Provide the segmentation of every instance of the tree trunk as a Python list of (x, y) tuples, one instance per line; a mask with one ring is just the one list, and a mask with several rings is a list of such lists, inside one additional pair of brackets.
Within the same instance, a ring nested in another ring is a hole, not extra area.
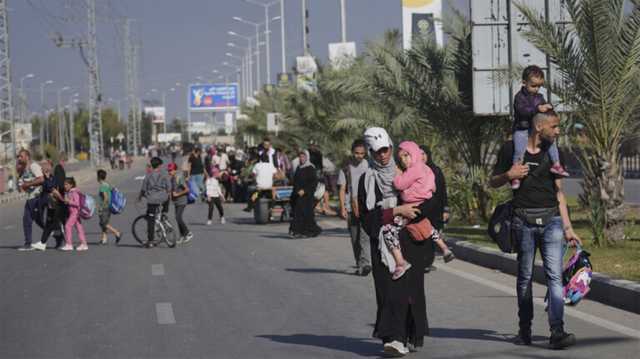
[(582, 203), (591, 209), (591, 227), (596, 245), (604, 245), (624, 240), (624, 219), (625, 215), (624, 196), (624, 181), (621, 164), (617, 151), (613, 153), (604, 153), (591, 155), (587, 152), (583, 152), (579, 157), (584, 169), (583, 195), (581, 199)]

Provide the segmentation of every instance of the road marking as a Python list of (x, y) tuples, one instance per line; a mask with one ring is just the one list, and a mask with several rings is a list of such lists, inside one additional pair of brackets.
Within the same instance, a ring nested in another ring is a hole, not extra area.
[[(618, 324), (596, 316), (565, 306), (565, 313), (573, 317), (590, 323), (640, 340), (640, 331)], [(459, 270), (442, 266), (438, 266), (438, 269), (458, 276), (463, 278), (489, 287), (510, 295), (516, 295), (515, 287), (503, 285), (481, 277)], [(534, 298), (534, 303), (544, 307), (544, 299), (540, 298)]]
[(162, 276), (166, 273), (165, 272), (163, 264), (152, 264), (151, 267), (151, 271), (153, 276)]
[(9, 230), (15, 228), (15, 226), (13, 225), (8, 225), (4, 227), (4, 230)]
[(135, 177), (134, 178), (135, 181), (140, 181), (144, 180), (145, 176), (137, 176)]
[(168, 303), (156, 303), (156, 311), (158, 324), (175, 324), (176, 322), (172, 307), (172, 304), (167, 302)]

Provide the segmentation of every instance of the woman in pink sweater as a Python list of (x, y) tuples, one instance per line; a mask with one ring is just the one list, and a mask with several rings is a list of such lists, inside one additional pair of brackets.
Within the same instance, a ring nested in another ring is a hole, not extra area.
[[(422, 151), (416, 143), (411, 141), (405, 141), (399, 144), (398, 154), (402, 170), (397, 168), (397, 174), (393, 182), (395, 189), (400, 192), (400, 196), (404, 204), (419, 204), (432, 198), (436, 190), (435, 175), (431, 169), (422, 161)], [(401, 277), (412, 265), (404, 259), (401, 250), (398, 235), (400, 229), (409, 223), (403, 217), (394, 218), (395, 228), (388, 228), (384, 236), (385, 242), (395, 261), (395, 267), (392, 278), (395, 280)], [(429, 221), (428, 225), (431, 230), (431, 237), (439, 246), (442, 250), (445, 256), (451, 253), (445, 243), (440, 239), (437, 231), (435, 231)], [(416, 222), (427, 219), (419, 217), (412, 221)]]

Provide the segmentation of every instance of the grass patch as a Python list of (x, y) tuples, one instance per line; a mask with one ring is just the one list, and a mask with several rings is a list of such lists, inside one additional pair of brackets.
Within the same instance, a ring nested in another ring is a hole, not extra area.
[[(568, 199), (572, 215), (572, 222), (576, 232), (583, 242), (583, 248), (592, 254), (590, 258), (595, 271), (609, 275), (615, 278), (640, 281), (640, 220), (640, 208), (631, 208), (627, 214), (628, 224), (625, 232), (627, 239), (616, 244), (603, 247), (594, 246), (588, 220), (587, 212), (579, 208), (575, 199)], [(474, 226), (462, 223), (452, 222), (445, 231), (447, 235), (459, 238), (481, 246), (498, 249), (497, 245), (488, 237), (486, 230), (486, 224), (481, 224)], [(573, 251), (568, 251), (567, 256), (571, 255)]]

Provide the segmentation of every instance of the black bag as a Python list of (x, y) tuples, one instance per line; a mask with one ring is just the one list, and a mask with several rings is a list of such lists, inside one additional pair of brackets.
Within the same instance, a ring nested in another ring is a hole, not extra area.
[(488, 230), (488, 235), (498, 246), (503, 253), (513, 253), (517, 251), (515, 242), (516, 238), (512, 230), (513, 209), (512, 202), (508, 200), (508, 202), (498, 205), (495, 209), (489, 221)]
[(539, 226), (545, 226), (555, 217), (559, 215), (559, 210), (556, 206), (552, 208), (519, 208), (514, 210), (514, 214), (524, 221), (530, 225)]

